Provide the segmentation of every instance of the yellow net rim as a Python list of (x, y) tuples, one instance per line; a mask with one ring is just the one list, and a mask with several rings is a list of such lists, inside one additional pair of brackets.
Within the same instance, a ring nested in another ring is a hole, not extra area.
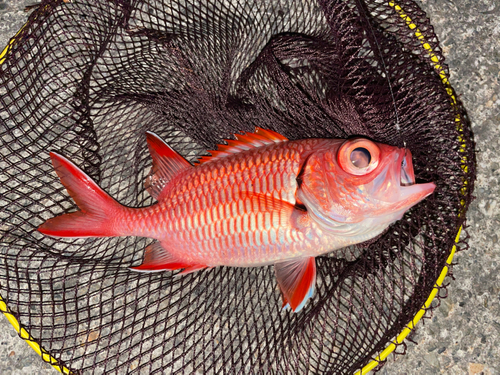
[[(459, 241), (462, 227), (461, 225), (455, 237), (455, 245), (453, 245), (451, 252), (428, 298), (421, 308), (398, 336), (379, 355), (360, 370), (353, 375), (366, 375), (383, 361), (396, 349), (397, 345), (401, 344), (422, 318), (430, 307), (439, 290), (442, 286), (456, 251), (456, 245)], [(433, 51), (431, 45), (426, 41), (424, 36), (414, 22), (405, 12), (403, 8), (394, 1), (389, 1), (388, 5), (394, 9), (405, 22), (409, 29), (413, 31), (416, 38), (420, 41), (421, 45), (426, 51), (430, 60), (439, 74), (443, 84), (444, 84), (453, 104), (456, 104), (456, 99), (450, 86), (449, 81), (437, 55)], [(0, 295), (0, 309), (18, 333), (20, 337), (28, 343), (38, 355), (40, 355), (44, 361), (50, 364), (59, 372), (70, 375), (71, 371), (67, 367), (59, 365), (59, 361), (52, 356), (47, 350), (38, 344), (30, 334), (21, 324), (14, 315)], [(0, 54), (0, 65), (4, 62), (14, 43), (16, 38), (24, 28), (24, 25), (9, 42)], [(457, 115), (456, 122), (459, 131), (461, 131), (460, 115)], [(464, 140), (461, 136), (459, 140), (462, 144), (461, 150), (465, 151), (466, 145)], [(466, 159), (462, 158), (462, 167), (467, 173)], [(463, 195), (467, 189), (467, 182), (465, 180), (462, 190)], [(465, 201), (462, 199), (462, 206), (465, 206)]]

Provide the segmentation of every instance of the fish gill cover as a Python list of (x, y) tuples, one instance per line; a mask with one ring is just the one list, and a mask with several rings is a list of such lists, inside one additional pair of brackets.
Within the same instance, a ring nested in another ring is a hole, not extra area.
[[(10, 45), (0, 67), (0, 222), (0, 294), (15, 318), (53, 359), (74, 373), (90, 374), (157, 373), (354, 373), (376, 357), (408, 324), (426, 301), (449, 256), (471, 198), (475, 173), (474, 145), (467, 115), (448, 82), (448, 72), (438, 42), (426, 16), (413, 1), (350, 0), (324, 1), (196, 1), (97, 0), (91, 1), (44, 1)], [(140, 274), (128, 268), (139, 265), (149, 240), (134, 237), (89, 239), (56, 239), (43, 236), (35, 229), (47, 219), (76, 209), (50, 164), (49, 151), (63, 152), (120, 203), (138, 208), (154, 203), (142, 185), (151, 165), (144, 132), (155, 132), (191, 163), (234, 133), (254, 130), (256, 126), (276, 131), (293, 140), (311, 137), (346, 137), (358, 135), (411, 150), (417, 182), (434, 181), (437, 186), (434, 194), (413, 208), (377, 239), (318, 258), (317, 293), (300, 313), (282, 312), (272, 266), (256, 268), (219, 267), (180, 277), (171, 272)]]

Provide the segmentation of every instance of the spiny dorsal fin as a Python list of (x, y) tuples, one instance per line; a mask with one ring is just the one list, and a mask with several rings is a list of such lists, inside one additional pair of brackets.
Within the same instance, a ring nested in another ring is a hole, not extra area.
[(146, 132), (146, 136), (149, 150), (153, 161), (153, 166), (145, 182), (145, 188), (152, 197), (158, 200), (161, 193), (170, 180), (181, 171), (193, 166), (179, 154), (171, 148), (155, 134), (151, 132)]
[(211, 156), (204, 156), (199, 159), (199, 163), (204, 163), (213, 160), (222, 158), (243, 151), (264, 146), (267, 145), (287, 141), (288, 139), (278, 133), (271, 130), (267, 130), (257, 127), (254, 133), (246, 133), (242, 135), (238, 134), (235, 134), (236, 140), (226, 140), (227, 145), (218, 145), (218, 149), (215, 151), (210, 150)]

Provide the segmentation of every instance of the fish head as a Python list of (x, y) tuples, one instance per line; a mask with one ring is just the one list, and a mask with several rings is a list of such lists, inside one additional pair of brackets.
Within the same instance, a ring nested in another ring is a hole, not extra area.
[[(377, 227), (376, 231), (380, 232), (393, 222), (401, 219), (406, 211), (432, 193), (436, 187), (434, 183), (415, 184), (411, 150), (379, 143), (363, 138), (356, 138), (347, 140), (334, 140), (319, 147), (309, 156), (298, 179), (300, 187), (297, 193), (298, 201), (303, 203), (314, 221), (322, 227), (333, 230), (344, 224), (364, 223), (365, 225)], [(365, 228), (365, 232), (370, 230)]]

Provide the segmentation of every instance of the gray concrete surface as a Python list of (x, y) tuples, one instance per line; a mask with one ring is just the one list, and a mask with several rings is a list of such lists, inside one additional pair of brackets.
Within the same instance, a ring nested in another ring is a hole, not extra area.
[[(449, 295), (435, 311), (430, 320), (420, 322), (413, 338), (416, 344), (409, 342), (407, 355), (391, 356), (380, 374), (476, 374), (493, 375), (500, 374), (500, 248), (497, 231), (500, 223), (500, 157), (498, 153), (500, 146), (500, 0), (420, 0), (419, 4), (429, 15), (439, 37), (451, 72), (451, 81), (468, 110), (472, 121), (477, 143), (478, 179), (476, 185), (476, 198), (468, 213), (469, 230), (471, 237), (469, 250), (458, 254), (455, 259), (458, 264), (454, 267), (455, 280), (450, 280)], [(0, 317), (0, 374), (56, 374), (55, 370), (41, 360), (31, 348), (19, 338), (6, 319)], [(25, 22), (27, 15), (22, 9), (32, 1), (18, 0), (0, 0), (0, 46), (4, 46), (8, 41)]]

